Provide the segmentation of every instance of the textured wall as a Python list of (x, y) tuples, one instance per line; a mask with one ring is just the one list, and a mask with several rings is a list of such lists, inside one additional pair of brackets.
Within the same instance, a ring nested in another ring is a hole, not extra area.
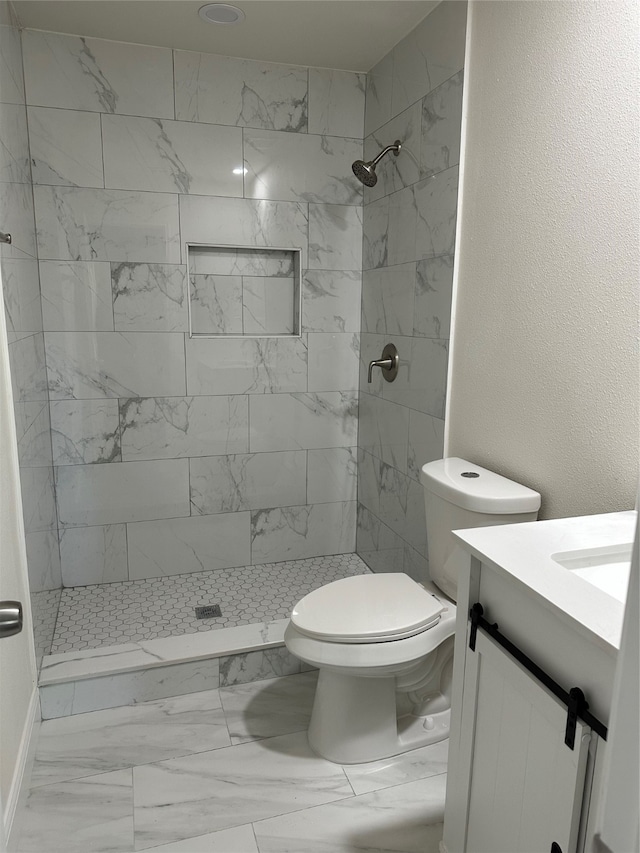
[[(357, 551), (375, 571), (404, 571), (419, 579), (428, 574), (423, 490), (419, 482), (420, 466), (443, 455), (444, 419), (456, 213), (466, 13), (466, 2), (443, 2), (367, 75), (365, 159), (369, 159), (399, 138), (404, 146), (398, 157), (387, 155), (379, 164), (377, 186), (365, 190), (361, 368), (360, 385), (358, 519)], [(394, 341), (400, 354), (400, 370), (394, 383), (384, 382), (379, 368), (368, 385), (366, 372), (368, 361), (379, 358), (386, 342)]]
[(0, 8), (3, 23), (0, 29), (0, 229), (12, 233), (12, 245), (0, 244), (0, 259), (4, 307), (7, 329), (18, 451), (26, 544), (36, 643), (38, 657), (49, 647), (53, 632), (61, 585), (47, 384), (34, 217), (20, 31), (11, 19), (8, 3), (1, 3)]
[(633, 508), (637, 483), (638, 437), (638, 199), (637, 54), (638, 8), (636, 3), (473, 3), (467, 61), (468, 96), (459, 233), (458, 283), (448, 420), (448, 453), (471, 459), (539, 490), (543, 495), (542, 517), (559, 517)]
[[(357, 74), (267, 64), (223, 57), (26, 30), (23, 41), (58, 507), (63, 584), (72, 585), (141, 578), (352, 551), (355, 546), (357, 401), (362, 228), (362, 188), (351, 175), (351, 162), (361, 154), (365, 80)], [(303, 259), (302, 336), (298, 338), (192, 339), (187, 334), (186, 242), (301, 248)]]

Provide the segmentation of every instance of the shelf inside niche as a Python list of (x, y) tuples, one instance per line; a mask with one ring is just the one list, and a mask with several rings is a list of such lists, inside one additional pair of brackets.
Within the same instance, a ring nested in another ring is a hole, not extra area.
[(189, 291), (189, 333), (191, 337), (300, 337), (301, 331), (301, 250), (296, 248), (247, 247), (209, 244), (187, 244), (187, 268)]

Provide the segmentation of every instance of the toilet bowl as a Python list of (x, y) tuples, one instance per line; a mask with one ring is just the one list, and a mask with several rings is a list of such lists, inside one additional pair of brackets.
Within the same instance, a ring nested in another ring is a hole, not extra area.
[(322, 757), (341, 764), (360, 763), (386, 758), (448, 738), (449, 732), (453, 647), (456, 616), (455, 597), (461, 556), (451, 532), (456, 529), (536, 520), (540, 494), (462, 459), (452, 458), (430, 463), (422, 467), (421, 478), (425, 493), (430, 576), (417, 582), (404, 573), (375, 573), (337, 580), (308, 594), (294, 607), (284, 638), (289, 652), (320, 670), (308, 734), (310, 746)]

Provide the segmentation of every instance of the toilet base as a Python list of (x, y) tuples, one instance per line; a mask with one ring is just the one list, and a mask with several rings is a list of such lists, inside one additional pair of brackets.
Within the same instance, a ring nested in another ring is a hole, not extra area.
[(321, 668), (308, 732), (309, 744), (318, 755), (335, 763), (346, 764), (364, 763), (393, 756), (446, 739), (449, 735), (450, 709), (424, 717), (406, 715), (398, 718), (396, 714), (396, 679), (392, 677), (359, 677)]

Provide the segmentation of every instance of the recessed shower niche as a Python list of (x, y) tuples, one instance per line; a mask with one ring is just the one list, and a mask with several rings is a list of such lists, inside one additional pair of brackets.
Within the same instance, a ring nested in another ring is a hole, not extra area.
[(191, 337), (276, 337), (300, 335), (301, 298), (301, 250), (296, 248), (269, 248), (187, 243), (187, 267), (189, 286), (189, 332)]

